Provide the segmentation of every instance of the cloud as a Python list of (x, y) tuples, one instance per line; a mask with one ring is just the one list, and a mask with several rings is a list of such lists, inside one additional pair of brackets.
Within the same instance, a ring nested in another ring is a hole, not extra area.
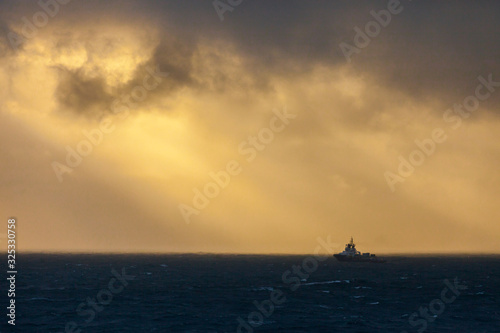
[[(40, 7), (30, 2), (0, 2), (0, 83), (5, 89), (0, 92), (2, 152), (8, 162), (2, 165), (2, 196), (10, 198), (4, 205), (25, 220), (26, 249), (39, 250), (281, 252), (308, 252), (317, 236), (332, 234), (339, 243), (354, 233), (373, 251), (499, 251), (496, 202), (499, 182), (495, 167), (498, 163), (498, 93), (494, 94), (455, 131), (441, 118), (445, 110), (474, 92), (478, 76), (490, 73), (499, 81), (498, 54), (498, 4), (491, 2), (402, 2), (404, 10), (348, 64), (338, 45), (342, 42), (352, 43), (355, 26), (362, 27), (373, 18), (369, 11), (385, 9), (387, 2), (289, 2), (245, 1), (220, 21), (210, 1), (130, 1), (72, 1), (15, 52), (6, 46), (5, 32), (22, 32), (22, 17), (30, 18)], [(211, 180), (209, 173), (219, 171), (233, 158), (240, 162), (244, 171), (187, 227), (178, 210), (178, 203), (191, 203), (195, 190)], [(384, 180), (384, 171), (397, 169), (399, 155), (407, 156), (416, 148), (414, 140), (427, 138), (435, 127), (442, 127), (450, 138), (392, 194)], [(51, 167), (52, 161), (65, 162), (68, 147), (75, 149), (106, 116), (117, 128), (103, 138), (60, 185)], [(286, 107), (298, 117), (249, 163), (237, 147), (268, 125), (274, 109)], [(169, 74), (134, 107), (127, 118), (113, 114), (112, 104), (141, 84), (152, 67)]]
[[(75, 3), (65, 6), (44, 31), (52, 30), (46, 38), (57, 39), (50, 52), (57, 52), (64, 47), (64, 41), (85, 43), (90, 63), (96, 58), (106, 57), (106, 52), (128, 52), (123, 46), (149, 37), (149, 47), (140, 42), (142, 49), (148, 49), (134, 68), (135, 77), (121, 83), (122, 87), (113, 93), (115, 98), (142, 79), (143, 65), (160, 65), (162, 70), (170, 73), (170, 79), (156, 93), (169, 94), (185, 87), (192, 89), (215, 88), (222, 90), (233, 84), (233, 79), (221, 71), (215, 73), (194, 67), (197, 55), (211, 45), (226, 47), (228, 51), (245, 60), (240, 64), (250, 66), (254, 69), (246, 74), (267, 89), (271, 77), (279, 76), (287, 80), (293, 80), (319, 65), (333, 68), (347, 66), (346, 60), (339, 47), (340, 42), (353, 43), (355, 25), (363, 28), (366, 23), (373, 20), (370, 10), (380, 11), (386, 7), (385, 3), (346, 3), (318, 2), (313, 4), (290, 0), (285, 8), (277, 2), (254, 1), (241, 5), (233, 12), (227, 13), (228, 19), (221, 24), (210, 3), (187, 2), (145, 2), (139, 7), (135, 1), (114, 1), (105, 5), (91, 0), (85, 4)], [(391, 18), (391, 22), (359, 55), (355, 54), (350, 68), (353, 73), (417, 98), (438, 99), (450, 103), (471, 93), (477, 76), (499, 72), (497, 58), (500, 48), (491, 38), (499, 32), (496, 15), (498, 4), (487, 2), (473, 4), (464, 1), (453, 4), (421, 2), (415, 3), (402, 2), (403, 12)], [(94, 82), (106, 82), (110, 72), (100, 71), (90, 80), (74, 85), (75, 88)], [(22, 3), (11, 9), (19, 15), (30, 13), (37, 9)], [(93, 105), (92, 101), (81, 103), (77, 109), (66, 100), (61, 100), (62, 104), (80, 112)], [(74, 93), (76, 101), (80, 101), (79, 94), (83, 93), (82, 99), (88, 99), (84, 92), (77, 89)], [(112, 15), (108, 23), (100, 22), (112, 7)], [(104, 97), (109, 87), (101, 86), (98, 95)], [(20, 20), (11, 20), (10, 24), (20, 27)], [(63, 32), (83, 31), (89, 32), (69, 35)], [(221, 57), (218, 66), (223, 68), (225, 59)], [(103, 47), (88, 47), (100, 41)], [(202, 57), (220, 57), (216, 52)], [(186, 24), (185, 17), (190, 17), (192, 24)], [(61, 87), (68, 77), (62, 76)], [(50, 29), (50, 24), (57, 25), (57, 29)], [(137, 37), (124, 39), (125, 35)]]
[(105, 83), (103, 79), (99, 77), (95, 78), (85, 78), (80, 71), (70, 72), (63, 70), (61, 70), (56, 96), (63, 109), (68, 110), (91, 112), (96, 109), (98, 113), (101, 110), (107, 110), (111, 104), (113, 96), (106, 92), (105, 88)]

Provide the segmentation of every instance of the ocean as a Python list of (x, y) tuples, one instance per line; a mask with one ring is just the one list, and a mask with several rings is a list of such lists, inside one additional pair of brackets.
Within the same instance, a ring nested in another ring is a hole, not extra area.
[[(17, 272), (15, 286), (15, 326), (7, 324), (8, 301), (3, 301), (2, 332), (276, 332), (466, 332), (470, 333), (500, 332), (500, 256), (430, 256), (418, 257), (390, 256), (384, 264), (338, 262), (332, 257), (315, 258), (310, 256), (186, 254), (154, 255), (117, 255), (19, 254), (17, 260)], [(9, 288), (7, 279), (2, 279), (1, 286), (3, 295)]]

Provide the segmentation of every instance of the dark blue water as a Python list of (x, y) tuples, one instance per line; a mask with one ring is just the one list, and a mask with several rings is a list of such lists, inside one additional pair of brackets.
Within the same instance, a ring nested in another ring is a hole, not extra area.
[[(500, 332), (500, 257), (389, 257), (386, 264), (340, 263), (331, 258), (321, 262), (304, 256), (196, 255), (25, 255), (18, 256), (18, 272), (16, 284), (16, 329), (6, 324), (6, 297), (2, 298), (2, 332), (238, 332), (277, 332)], [(301, 267), (297, 274), (293, 272), (293, 265), (304, 266), (310, 273)], [(2, 295), (6, 295), (7, 285), (2, 278)]]

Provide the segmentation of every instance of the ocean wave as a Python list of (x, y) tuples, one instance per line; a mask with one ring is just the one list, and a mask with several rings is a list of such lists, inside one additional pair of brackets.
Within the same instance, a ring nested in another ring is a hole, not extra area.
[(314, 282), (305, 283), (302, 285), (318, 285), (325, 284), (340, 283), (344, 282), (346, 283), (350, 283), (350, 280), (332, 280), (332, 281)]

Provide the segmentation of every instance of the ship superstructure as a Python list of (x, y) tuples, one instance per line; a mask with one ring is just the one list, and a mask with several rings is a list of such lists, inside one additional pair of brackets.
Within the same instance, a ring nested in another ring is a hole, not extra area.
[(366, 253), (362, 253), (356, 249), (356, 246), (353, 240), (352, 236), (350, 242), (346, 244), (345, 250), (342, 252), (334, 255), (335, 258), (340, 261), (346, 261), (365, 262), (382, 263), (386, 260), (378, 258), (375, 254)]

